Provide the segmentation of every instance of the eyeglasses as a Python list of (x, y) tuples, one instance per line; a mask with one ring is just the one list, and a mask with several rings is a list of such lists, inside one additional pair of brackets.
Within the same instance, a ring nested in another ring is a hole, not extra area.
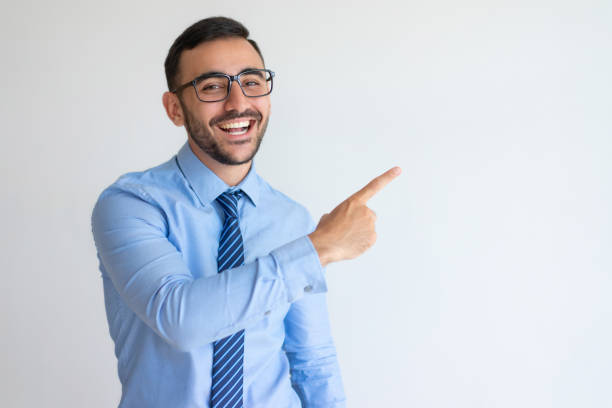
[(252, 69), (233, 76), (221, 73), (205, 74), (198, 77), (193, 80), (178, 87), (170, 92), (176, 93), (189, 86), (193, 86), (196, 92), (198, 99), (203, 102), (217, 102), (225, 100), (230, 94), (232, 83), (237, 82), (245, 97), (260, 97), (268, 95), (272, 92), (273, 84), (274, 72), (267, 69)]

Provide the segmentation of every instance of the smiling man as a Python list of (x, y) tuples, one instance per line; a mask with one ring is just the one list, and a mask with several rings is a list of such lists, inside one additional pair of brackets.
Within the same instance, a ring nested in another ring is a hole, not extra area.
[(102, 192), (93, 211), (92, 227), (100, 264), (110, 334), (114, 342), (122, 391), (119, 407), (269, 407), (340, 407), (346, 405), (341, 376), (330, 331), (325, 296), (326, 288), (324, 268), (328, 263), (356, 257), (375, 243), (374, 214), (365, 203), (399, 173), (399, 167), (389, 170), (342, 203), (316, 225), (305, 208), (273, 188), (256, 174), (253, 158), (259, 148), (269, 120), (274, 73), (266, 68), (258, 47), (244, 26), (228, 18), (216, 17), (198, 21), (179, 36), (170, 49), (165, 65), (169, 91), (163, 94), (163, 104), (173, 124), (187, 128), (187, 143), (167, 162), (146, 171), (126, 174)]

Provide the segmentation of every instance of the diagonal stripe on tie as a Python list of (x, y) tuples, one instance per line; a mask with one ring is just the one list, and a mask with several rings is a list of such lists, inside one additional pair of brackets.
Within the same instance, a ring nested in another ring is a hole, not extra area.
[[(244, 352), (244, 329), (236, 333), (214, 342), (211, 395), (211, 408), (239, 408), (243, 406), (243, 374)], [(242, 191), (238, 190), (232, 193), (227, 191), (216, 198), (226, 216), (220, 237), (217, 264), (219, 273), (231, 268), (241, 265), (244, 261), (244, 254), (243, 243), (239, 225), (237, 204), (242, 195)]]
[(238, 347), (231, 349), (232, 354), (227, 354), (227, 357), (223, 361), (219, 363), (219, 367), (216, 371), (215, 376), (213, 376), (213, 379), (218, 382), (221, 382), (225, 376), (228, 372), (232, 371), (233, 366), (239, 361), (243, 352), (243, 347)]

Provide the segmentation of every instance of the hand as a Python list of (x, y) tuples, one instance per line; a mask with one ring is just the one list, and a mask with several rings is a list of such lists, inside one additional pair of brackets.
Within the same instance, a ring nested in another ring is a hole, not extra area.
[(322, 216), (316, 229), (309, 236), (320, 257), (321, 263), (324, 267), (329, 263), (343, 260), (356, 258), (373, 245), (376, 240), (375, 226), (376, 214), (366, 206), (367, 201), (386, 186), (392, 180), (401, 173), (400, 167), (394, 167), (371, 181), (364, 187), (337, 206), (332, 212)]

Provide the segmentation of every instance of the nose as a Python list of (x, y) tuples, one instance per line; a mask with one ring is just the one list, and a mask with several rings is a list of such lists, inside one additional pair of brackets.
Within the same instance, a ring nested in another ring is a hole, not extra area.
[(244, 112), (250, 105), (249, 99), (243, 93), (239, 83), (234, 80), (231, 86), (230, 93), (227, 98), (224, 102), (224, 107), (226, 111), (234, 110), (238, 112)]

